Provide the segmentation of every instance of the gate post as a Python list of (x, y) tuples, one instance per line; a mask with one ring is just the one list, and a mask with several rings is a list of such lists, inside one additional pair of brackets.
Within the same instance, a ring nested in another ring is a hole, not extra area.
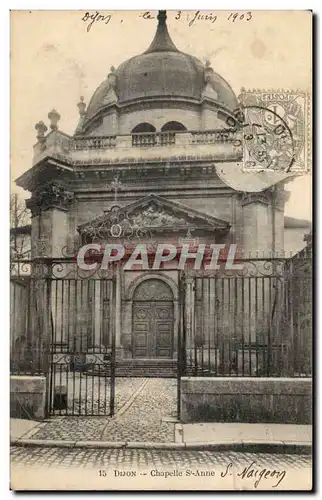
[(44, 333), (44, 343), (43, 345), (44, 353), (43, 357), (44, 361), (44, 373), (46, 377), (46, 388), (47, 386), (46, 395), (46, 410), (47, 416), (49, 415), (51, 406), (52, 398), (52, 390), (53, 380), (52, 367), (53, 345), (53, 331), (51, 303), (51, 287), (52, 285), (51, 276), (47, 276), (45, 287), (46, 289), (46, 305), (44, 313), (45, 332)]
[(181, 378), (186, 372), (186, 358), (185, 354), (186, 344), (186, 323), (185, 298), (186, 286), (185, 279), (185, 275), (183, 271), (179, 275), (179, 318), (178, 341), (178, 354), (177, 365), (178, 363), (177, 372), (177, 413), (178, 419), (180, 419), (181, 409)]
[(30, 318), (29, 326), (36, 341), (36, 351), (34, 354), (34, 359), (38, 366), (37, 372), (43, 374), (46, 379), (46, 391), (45, 412), (47, 417), (50, 411), (51, 391), (51, 361), (52, 327), (51, 304), (51, 271), (52, 263), (46, 259), (38, 259), (33, 262), (31, 280), (33, 296), (34, 307), (29, 309), (29, 316), (31, 313), (33, 317)]
[(116, 281), (117, 277), (116, 274), (117, 270), (113, 265), (112, 288), (112, 307), (111, 309), (113, 321), (112, 320), (111, 343), (111, 356), (110, 379), (110, 416), (114, 416), (115, 410), (115, 383), (116, 361), (116, 317), (118, 313), (116, 310), (116, 298), (117, 288), (116, 290), (117, 285)]

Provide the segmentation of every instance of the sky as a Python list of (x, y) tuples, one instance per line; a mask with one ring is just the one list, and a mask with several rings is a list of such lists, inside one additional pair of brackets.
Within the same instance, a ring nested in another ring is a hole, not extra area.
[[(98, 85), (105, 79), (112, 65), (116, 67), (125, 60), (146, 50), (152, 41), (156, 27), (156, 10), (143, 17), (144, 11), (98, 11), (102, 18), (91, 23), (90, 15), (95, 15), (95, 11), (74, 11), (11, 11), (11, 180), (16, 178), (31, 167), (33, 151), (32, 147), (36, 141), (35, 124), (42, 119), (48, 126), (48, 113), (53, 107), (61, 114), (60, 129), (69, 134), (74, 133), (79, 118), (77, 104), (81, 95), (87, 104)], [(257, 11), (240, 13), (234, 20), (234, 12), (218, 11), (168, 11), (168, 28), (173, 41), (180, 50), (194, 55), (203, 61), (210, 60), (213, 69), (228, 81), (238, 96), (242, 87), (249, 89), (298, 89), (309, 94), (311, 90), (311, 22), (309, 12), (289, 11)], [(288, 184), (291, 195), (286, 207), (286, 215), (311, 220), (311, 175), (305, 175)], [(30, 197), (28, 192), (15, 188), (24, 197)]]

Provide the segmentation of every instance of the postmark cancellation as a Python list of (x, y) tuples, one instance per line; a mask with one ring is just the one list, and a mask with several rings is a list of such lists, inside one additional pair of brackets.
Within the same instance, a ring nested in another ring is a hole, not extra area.
[(265, 169), (297, 174), (303, 174), (311, 171), (311, 99), (309, 93), (297, 90), (272, 89), (268, 90), (256, 89), (247, 90), (242, 88), (239, 98), (243, 119), (241, 126), (243, 150), (243, 171), (259, 171)]

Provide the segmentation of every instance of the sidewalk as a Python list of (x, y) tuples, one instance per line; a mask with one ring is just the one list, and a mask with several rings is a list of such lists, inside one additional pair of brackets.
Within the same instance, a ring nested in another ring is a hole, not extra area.
[(311, 453), (312, 437), (312, 425), (228, 423), (209, 423), (181, 424), (176, 417), (176, 379), (141, 379), (131, 387), (119, 386), (118, 400), (122, 402), (118, 406), (114, 417), (73, 416), (57, 416), (43, 422), (35, 422), (28, 420), (11, 419), (11, 444), (17, 446), (109, 448), (172, 449), (200, 449), (254, 451), (285, 453)]
[(130, 448), (153, 449), (192, 449), (227, 450), (254, 452), (299, 453), (311, 453), (312, 437), (312, 426), (308, 425), (277, 424), (221, 423), (207, 423), (185, 424), (173, 422), (175, 440), (159, 442), (155, 441), (141, 441), (139, 434), (136, 441), (124, 441), (86, 440), (86, 436), (81, 440), (57, 440), (44, 438), (35, 440), (34, 436), (42, 429), (44, 435), (46, 428), (51, 422), (39, 422), (15, 419), (11, 419), (10, 429), (11, 433), (11, 444), (17, 446), (63, 447), (72, 448)]
[(36, 421), (23, 419), (11, 418), (10, 421), (10, 442), (12, 443), (24, 438), (26, 439), (30, 438), (34, 434), (42, 427), (46, 425), (45, 421), (43, 423)]

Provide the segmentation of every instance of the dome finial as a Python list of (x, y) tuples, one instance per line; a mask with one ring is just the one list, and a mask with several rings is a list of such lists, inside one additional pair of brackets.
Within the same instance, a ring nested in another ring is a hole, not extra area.
[(166, 25), (166, 18), (167, 20), (166, 10), (160, 10), (159, 9), (157, 18), (158, 20), (158, 24), (161, 25)]
[(169, 34), (166, 22), (167, 16), (165, 10), (159, 10), (157, 18), (158, 20), (158, 24), (155, 36), (149, 48), (144, 53), (159, 52), (179, 52), (178, 50), (172, 41)]

